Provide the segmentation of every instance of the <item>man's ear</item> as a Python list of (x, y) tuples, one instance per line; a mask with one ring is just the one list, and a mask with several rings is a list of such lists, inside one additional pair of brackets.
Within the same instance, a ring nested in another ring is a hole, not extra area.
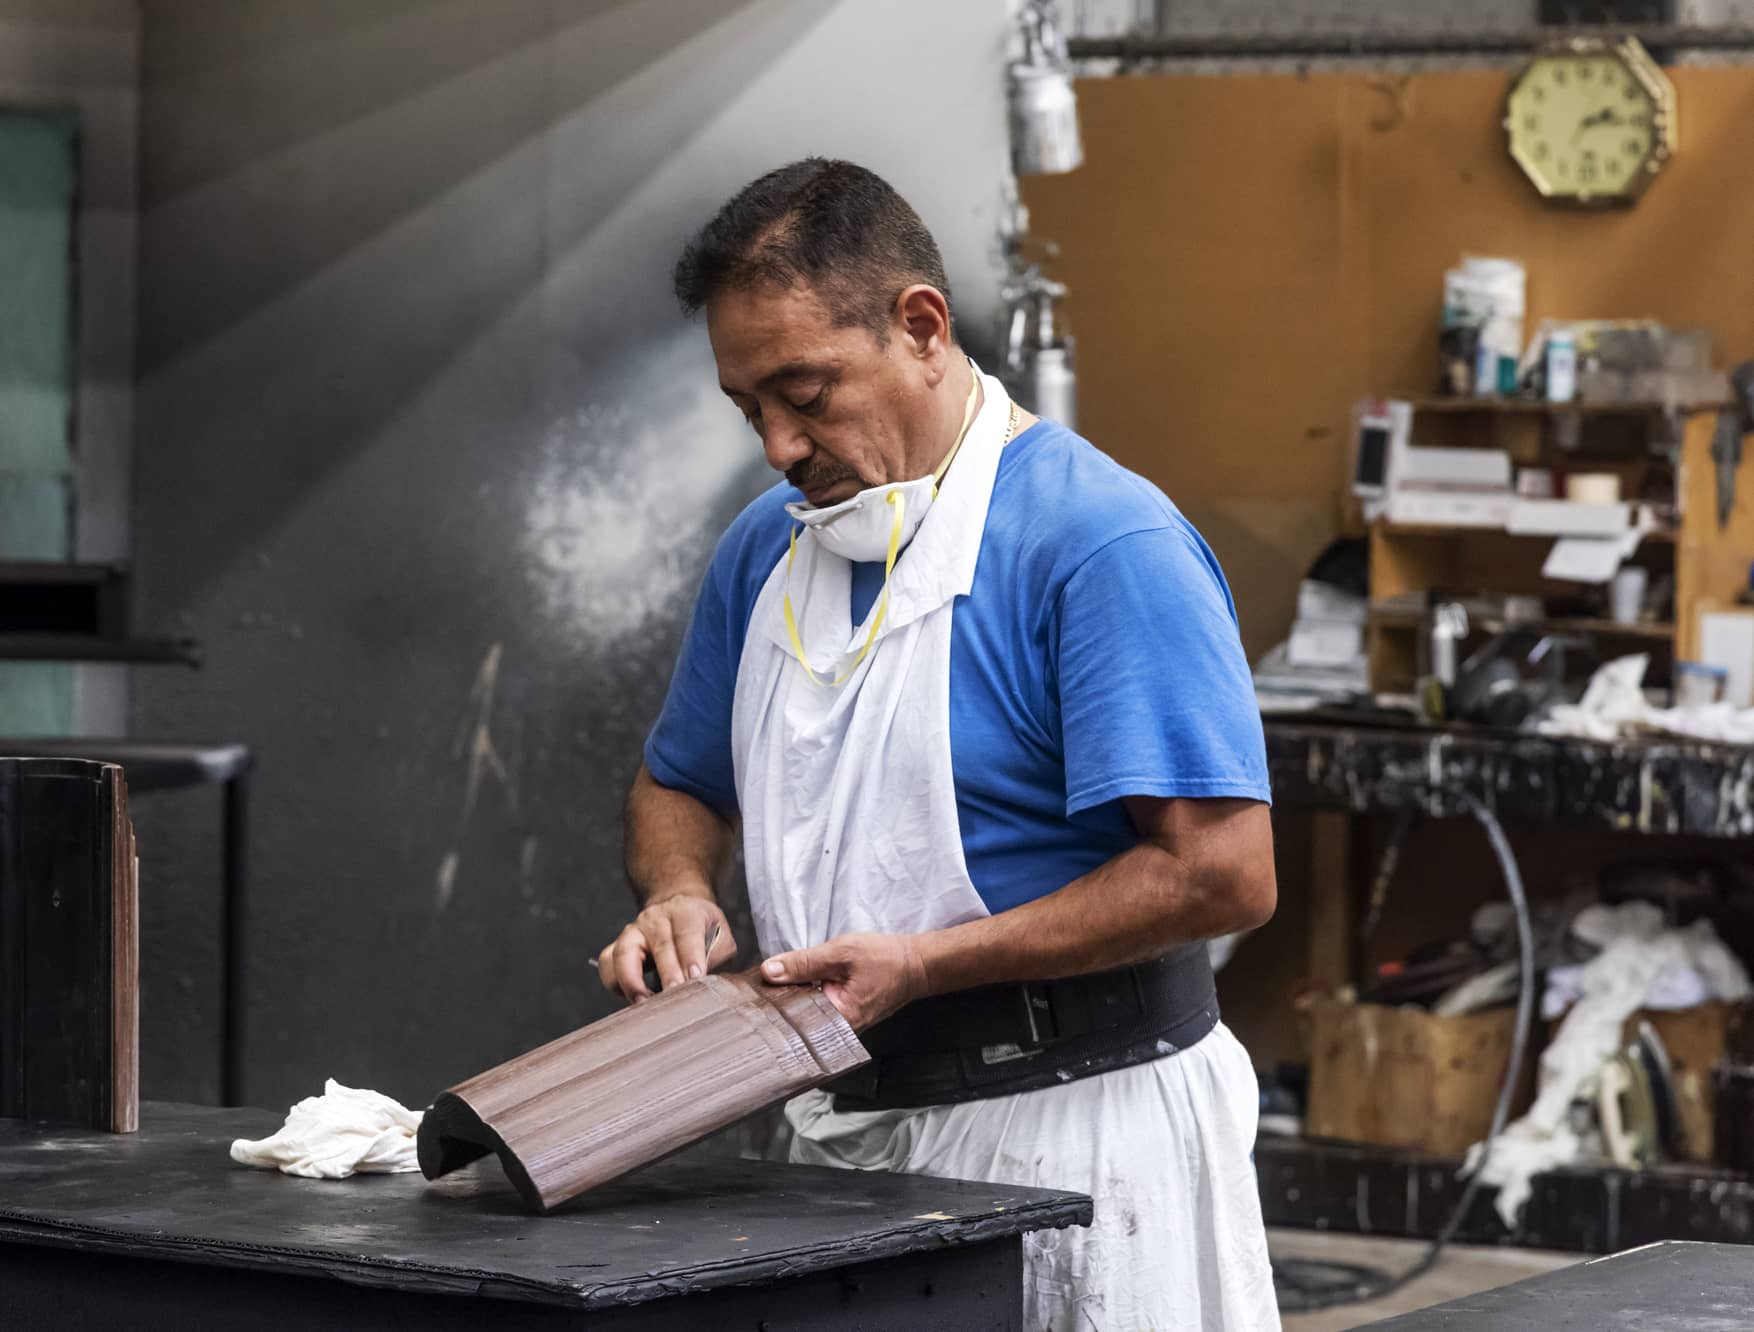
[(949, 363), (952, 344), (950, 308), (944, 294), (930, 284), (915, 284), (905, 289), (896, 299), (893, 318), (895, 336), (901, 339), (903, 353), (923, 362), (931, 372), (933, 384), (944, 374)]

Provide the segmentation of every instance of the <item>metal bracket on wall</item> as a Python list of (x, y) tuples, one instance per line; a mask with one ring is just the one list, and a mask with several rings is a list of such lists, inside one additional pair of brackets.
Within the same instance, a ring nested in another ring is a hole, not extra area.
[(1666, 23), (1620, 25), (1538, 26), (1515, 29), (1440, 29), (1423, 32), (1385, 29), (1365, 29), (1290, 33), (1246, 32), (1175, 36), (1149, 33), (1094, 37), (1072, 37), (1067, 45), (1073, 60), (1117, 59), (1124, 63), (1182, 59), (1287, 59), (1521, 55), (1567, 34), (1614, 39), (1631, 36), (1651, 50), (1754, 51), (1754, 27), (1706, 27)]

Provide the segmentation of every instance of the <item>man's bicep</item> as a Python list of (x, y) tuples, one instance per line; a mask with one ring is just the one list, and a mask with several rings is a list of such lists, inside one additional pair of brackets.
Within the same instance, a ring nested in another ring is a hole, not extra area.
[(1180, 859), (1194, 861), (1232, 861), (1257, 859), (1263, 851), (1270, 857), (1272, 844), (1270, 807), (1261, 801), (1239, 798), (1168, 798), (1141, 796), (1125, 798), (1124, 804), (1133, 827), (1142, 839), (1155, 843)]
[(1182, 798), (1130, 797), (1124, 800), (1128, 815), (1140, 837), (1165, 851), (1179, 865), (1187, 901), (1199, 901), (1215, 914), (1214, 934), (1255, 928), (1271, 917), (1278, 901), (1270, 807), (1261, 801), (1231, 798)]
[(657, 783), (695, 797), (727, 817), (734, 817), (737, 808), (731, 738), (731, 719), (741, 642), (733, 640), (731, 616), (720, 580), (710, 570), (692, 613), (661, 713), (643, 748), (646, 768)]
[(1191, 534), (1174, 526), (1122, 536), (1092, 556), (1067, 583), (1061, 598), (1056, 642), (1059, 704), (1066, 767), (1068, 815), (1126, 797), (1269, 800), (1264, 746), (1251, 677), (1222, 578)]

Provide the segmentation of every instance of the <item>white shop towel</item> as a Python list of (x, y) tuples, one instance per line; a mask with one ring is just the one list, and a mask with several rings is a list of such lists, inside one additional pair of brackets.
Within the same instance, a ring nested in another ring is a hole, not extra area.
[(341, 1179), (358, 1172), (400, 1173), (417, 1170), (416, 1134), (423, 1115), (378, 1092), (346, 1087), (328, 1078), (322, 1095), (306, 1098), (293, 1106), (283, 1127), (272, 1136), (258, 1141), (234, 1140), (230, 1150), (231, 1159), (241, 1164), (311, 1178)]

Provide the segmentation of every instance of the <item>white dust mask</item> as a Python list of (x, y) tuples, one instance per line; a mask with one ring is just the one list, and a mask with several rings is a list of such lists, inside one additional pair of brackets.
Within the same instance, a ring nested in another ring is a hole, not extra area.
[[(810, 668), (798, 630), (788, 587), (784, 595), (782, 610), (795, 657), (813, 682), (837, 685), (845, 682), (872, 648), (887, 611), (889, 586), (899, 552), (916, 533), (938, 491), (939, 483), (960, 449), (974, 418), (981, 379), (977, 371), (973, 376), (960, 430), (945, 458), (931, 474), (910, 481), (869, 488), (840, 503), (820, 508), (798, 502), (785, 507), (824, 549), (852, 562), (885, 562), (885, 579), (866, 640), (846, 672), (831, 680), (823, 680)], [(797, 529), (793, 529), (787, 560), (787, 577), (796, 556)]]
[[(820, 508), (804, 503), (787, 504), (787, 513), (800, 522), (824, 549), (852, 562), (874, 562), (884, 560), (892, 542), (903, 548), (916, 533), (936, 494), (938, 476), (928, 475), (911, 481), (881, 485), (862, 490), (847, 500)], [(889, 500), (891, 494), (898, 495), (898, 501)]]

